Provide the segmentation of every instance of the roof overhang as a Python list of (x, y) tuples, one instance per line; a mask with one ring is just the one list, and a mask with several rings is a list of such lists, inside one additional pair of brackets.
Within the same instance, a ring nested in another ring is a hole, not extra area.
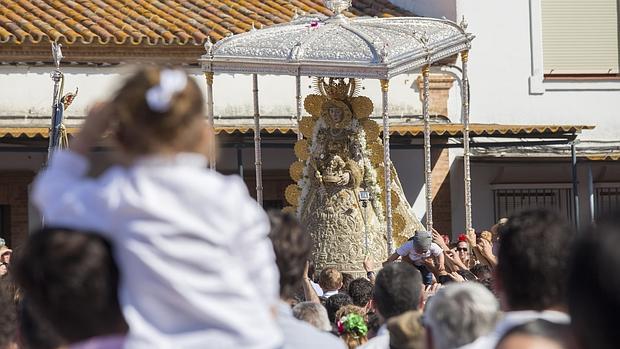
[[(580, 133), (584, 130), (592, 130), (596, 126), (586, 125), (513, 125), (491, 124), (470, 124), (470, 137), (512, 137), (516, 138), (527, 137), (538, 137), (542, 138), (551, 137), (559, 138), (569, 135), (575, 135)], [(5, 127), (0, 129), (0, 138), (47, 138), (49, 134), (49, 128), (41, 127)], [(463, 138), (463, 124), (432, 124), (431, 128), (432, 136), (456, 138)], [(402, 125), (396, 124), (390, 126), (390, 134), (403, 136), (418, 137), (423, 137), (423, 125), (417, 124)], [(270, 134), (296, 133), (296, 126), (294, 121), (286, 124), (280, 123), (265, 124), (261, 126), (261, 131)], [(254, 125), (239, 123), (235, 125), (217, 125), (216, 119), (216, 134), (253, 133)], [(67, 127), (68, 134), (78, 134), (79, 127)]]

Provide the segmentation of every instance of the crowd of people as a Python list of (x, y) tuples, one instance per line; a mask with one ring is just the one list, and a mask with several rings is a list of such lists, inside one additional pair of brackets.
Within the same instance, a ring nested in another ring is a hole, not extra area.
[[(271, 212), (268, 216), (249, 196), (242, 181), (205, 169), (213, 154), (213, 136), (202, 115), (204, 103), (198, 86), (180, 70), (147, 67), (132, 75), (110, 101), (94, 107), (68, 150), (58, 151), (33, 185), (33, 199), (45, 218), (46, 228), (32, 235), (14, 257), (3, 241), (0, 245), (0, 349), (232, 348), (267, 349), (341, 348), (382, 349), (613, 349), (618, 344), (614, 318), (620, 309), (620, 255), (615, 250), (620, 244), (620, 220), (601, 220), (584, 232), (575, 232), (569, 223), (555, 213), (544, 210), (529, 210), (501, 220), (487, 231), (469, 231), (452, 241), (440, 232), (418, 231), (380, 266), (367, 259), (362, 264), (366, 275), (350, 275), (330, 266), (317, 271), (311, 260), (312, 240), (293, 215)], [(90, 175), (89, 150), (106, 134), (119, 145), (119, 162), (97, 176)]]

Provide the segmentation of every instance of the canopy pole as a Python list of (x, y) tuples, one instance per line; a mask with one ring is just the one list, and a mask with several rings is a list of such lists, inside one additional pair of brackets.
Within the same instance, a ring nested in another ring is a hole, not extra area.
[(392, 215), (391, 198), (391, 173), (390, 144), (389, 117), (388, 95), (389, 87), (389, 80), (387, 79), (380, 80), (382, 95), (383, 125), (384, 159), (385, 201), (386, 205), (385, 211), (386, 213), (386, 222), (387, 250), (389, 256), (393, 253)]
[(469, 98), (470, 100), (469, 91), (468, 68), (468, 50), (466, 50), (461, 52), (462, 68), (462, 80), (463, 82), (461, 91), (462, 101), (463, 134), (463, 149), (464, 153), (463, 157), (464, 171), (465, 220), (465, 231), (468, 232), (472, 229), (472, 208), (471, 185), (470, 148), (470, 141), (469, 137), (470, 133), (469, 122)]
[(259, 122), (260, 115), (259, 111), (258, 84), (258, 78), (257, 74), (253, 74), (253, 95), (254, 117), (254, 136), (255, 158), (256, 184), (256, 198), (258, 203), (262, 206), (263, 204), (263, 194), (262, 171), (262, 156), (261, 151), (260, 120)]
[(303, 136), (300, 129), (300, 124), (302, 117), (302, 106), (301, 85), (301, 76), (297, 74), (296, 79), (296, 108), (297, 130), (297, 136), (298, 140), (302, 140)]
[(61, 101), (63, 92), (64, 78), (63, 74), (60, 69), (60, 63), (63, 57), (61, 50), (62, 45), (56, 42), (52, 42), (52, 54), (56, 69), (51, 73), (51, 77), (54, 83), (53, 90), (51, 125), (49, 136), (48, 154), (47, 161), (49, 162), (53, 153), (61, 146), (61, 135), (63, 132), (64, 108)]
[(210, 126), (213, 130), (213, 136), (209, 142), (209, 152), (210, 156), (209, 161), (209, 168), (215, 171), (216, 167), (215, 144), (215, 134), (216, 136), (214, 121), (214, 116), (213, 93), (213, 88), (214, 72), (205, 72), (205, 76), (207, 85), (207, 115)]
[(235, 147), (236, 147), (237, 155), (237, 168), (239, 175), (242, 179), (244, 178), (244, 174), (243, 157), (243, 144), (241, 143), (237, 143)]
[(588, 188), (589, 206), (590, 220), (590, 224), (594, 224), (595, 222), (595, 199), (594, 186), (592, 168), (592, 164), (588, 163), (587, 173), (588, 177)]
[(576, 142), (574, 139), (571, 143), (571, 163), (572, 181), (573, 201), (574, 223), (577, 230), (579, 230), (581, 226), (580, 221), (579, 192), (578, 184), (577, 167), (577, 159)]
[(424, 154), (425, 160), (424, 164), (425, 174), (425, 187), (426, 209), (426, 229), (431, 232), (433, 228), (432, 211), (432, 175), (431, 152), (431, 133), (429, 109), (429, 92), (430, 84), (429, 80), (430, 70), (430, 65), (427, 65), (422, 68), (423, 84), (423, 109), (424, 131)]

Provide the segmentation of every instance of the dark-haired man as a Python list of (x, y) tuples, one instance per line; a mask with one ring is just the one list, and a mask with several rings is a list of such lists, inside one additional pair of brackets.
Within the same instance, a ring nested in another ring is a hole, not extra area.
[(364, 278), (357, 278), (352, 281), (349, 285), (348, 289), (348, 293), (351, 297), (354, 305), (361, 307), (368, 311), (372, 308), (373, 285), (368, 279)]
[(54, 329), (69, 344), (71, 349), (86, 348), (122, 349), (127, 328), (117, 298), (118, 279), (119, 274), (108, 243), (100, 237), (94, 234), (69, 230), (48, 228), (31, 236), (19, 259), (15, 264), (15, 277), (29, 303)]
[(617, 318), (620, 311), (620, 255), (617, 250), (620, 245), (620, 213), (609, 218), (598, 220), (595, 228), (583, 234), (574, 247), (570, 263), (569, 282), (569, 308), (572, 319), (572, 330), (578, 342), (580, 348), (611, 349), (620, 347), (620, 332), (617, 328)]
[(313, 348), (330, 349), (334, 348), (343, 349), (345, 344), (336, 337), (328, 333), (320, 331), (307, 323), (294, 318), (290, 304), (295, 294), (302, 284), (306, 263), (309, 258), (312, 244), (310, 239), (310, 235), (305, 232), (292, 215), (278, 213), (270, 213), (272, 229), (269, 235), (272, 242), (280, 275), (280, 292), (281, 302), (278, 308), (277, 321), (284, 335), (284, 349), (308, 349)]
[(574, 233), (568, 222), (554, 212), (539, 209), (525, 211), (511, 217), (499, 230), (499, 247), (495, 281), (495, 289), (500, 299), (505, 315), (493, 332), (462, 348), (463, 349), (493, 349), (501, 337), (511, 328), (537, 319), (541, 319), (561, 324), (567, 324), (571, 321), (567, 313), (567, 291), (568, 259), (574, 237)]
[(376, 337), (371, 339), (359, 349), (390, 349), (390, 336), (386, 325), (388, 320), (396, 317), (406, 312), (420, 309), (423, 302), (423, 285), (421, 273), (411, 265), (407, 263), (392, 263), (387, 265), (377, 274), (372, 298), (377, 314), (382, 318), (384, 323), (379, 330)]

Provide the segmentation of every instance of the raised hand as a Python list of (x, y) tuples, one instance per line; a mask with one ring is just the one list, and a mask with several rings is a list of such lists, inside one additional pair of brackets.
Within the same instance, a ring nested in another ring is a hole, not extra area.
[(471, 229), (467, 232), (466, 237), (468, 242), (471, 247), (473, 247), (477, 245), (476, 240), (477, 240), (475, 230), (473, 229)]
[(478, 248), (482, 254), (486, 257), (494, 255), (493, 254), (492, 249), (492, 245), (489, 241), (485, 239), (481, 239), (479, 245), (478, 243)]
[(442, 236), (434, 229), (433, 228), (432, 235), (432, 241), (438, 245), (445, 251), (449, 250), (449, 247), (446, 245), (444, 240)]
[(454, 272), (447, 274), (456, 282), (464, 282), (466, 281), (460, 274), (456, 272)]
[(363, 262), (364, 271), (369, 272), (374, 270), (374, 263), (370, 258), (369, 256), (366, 256)]

